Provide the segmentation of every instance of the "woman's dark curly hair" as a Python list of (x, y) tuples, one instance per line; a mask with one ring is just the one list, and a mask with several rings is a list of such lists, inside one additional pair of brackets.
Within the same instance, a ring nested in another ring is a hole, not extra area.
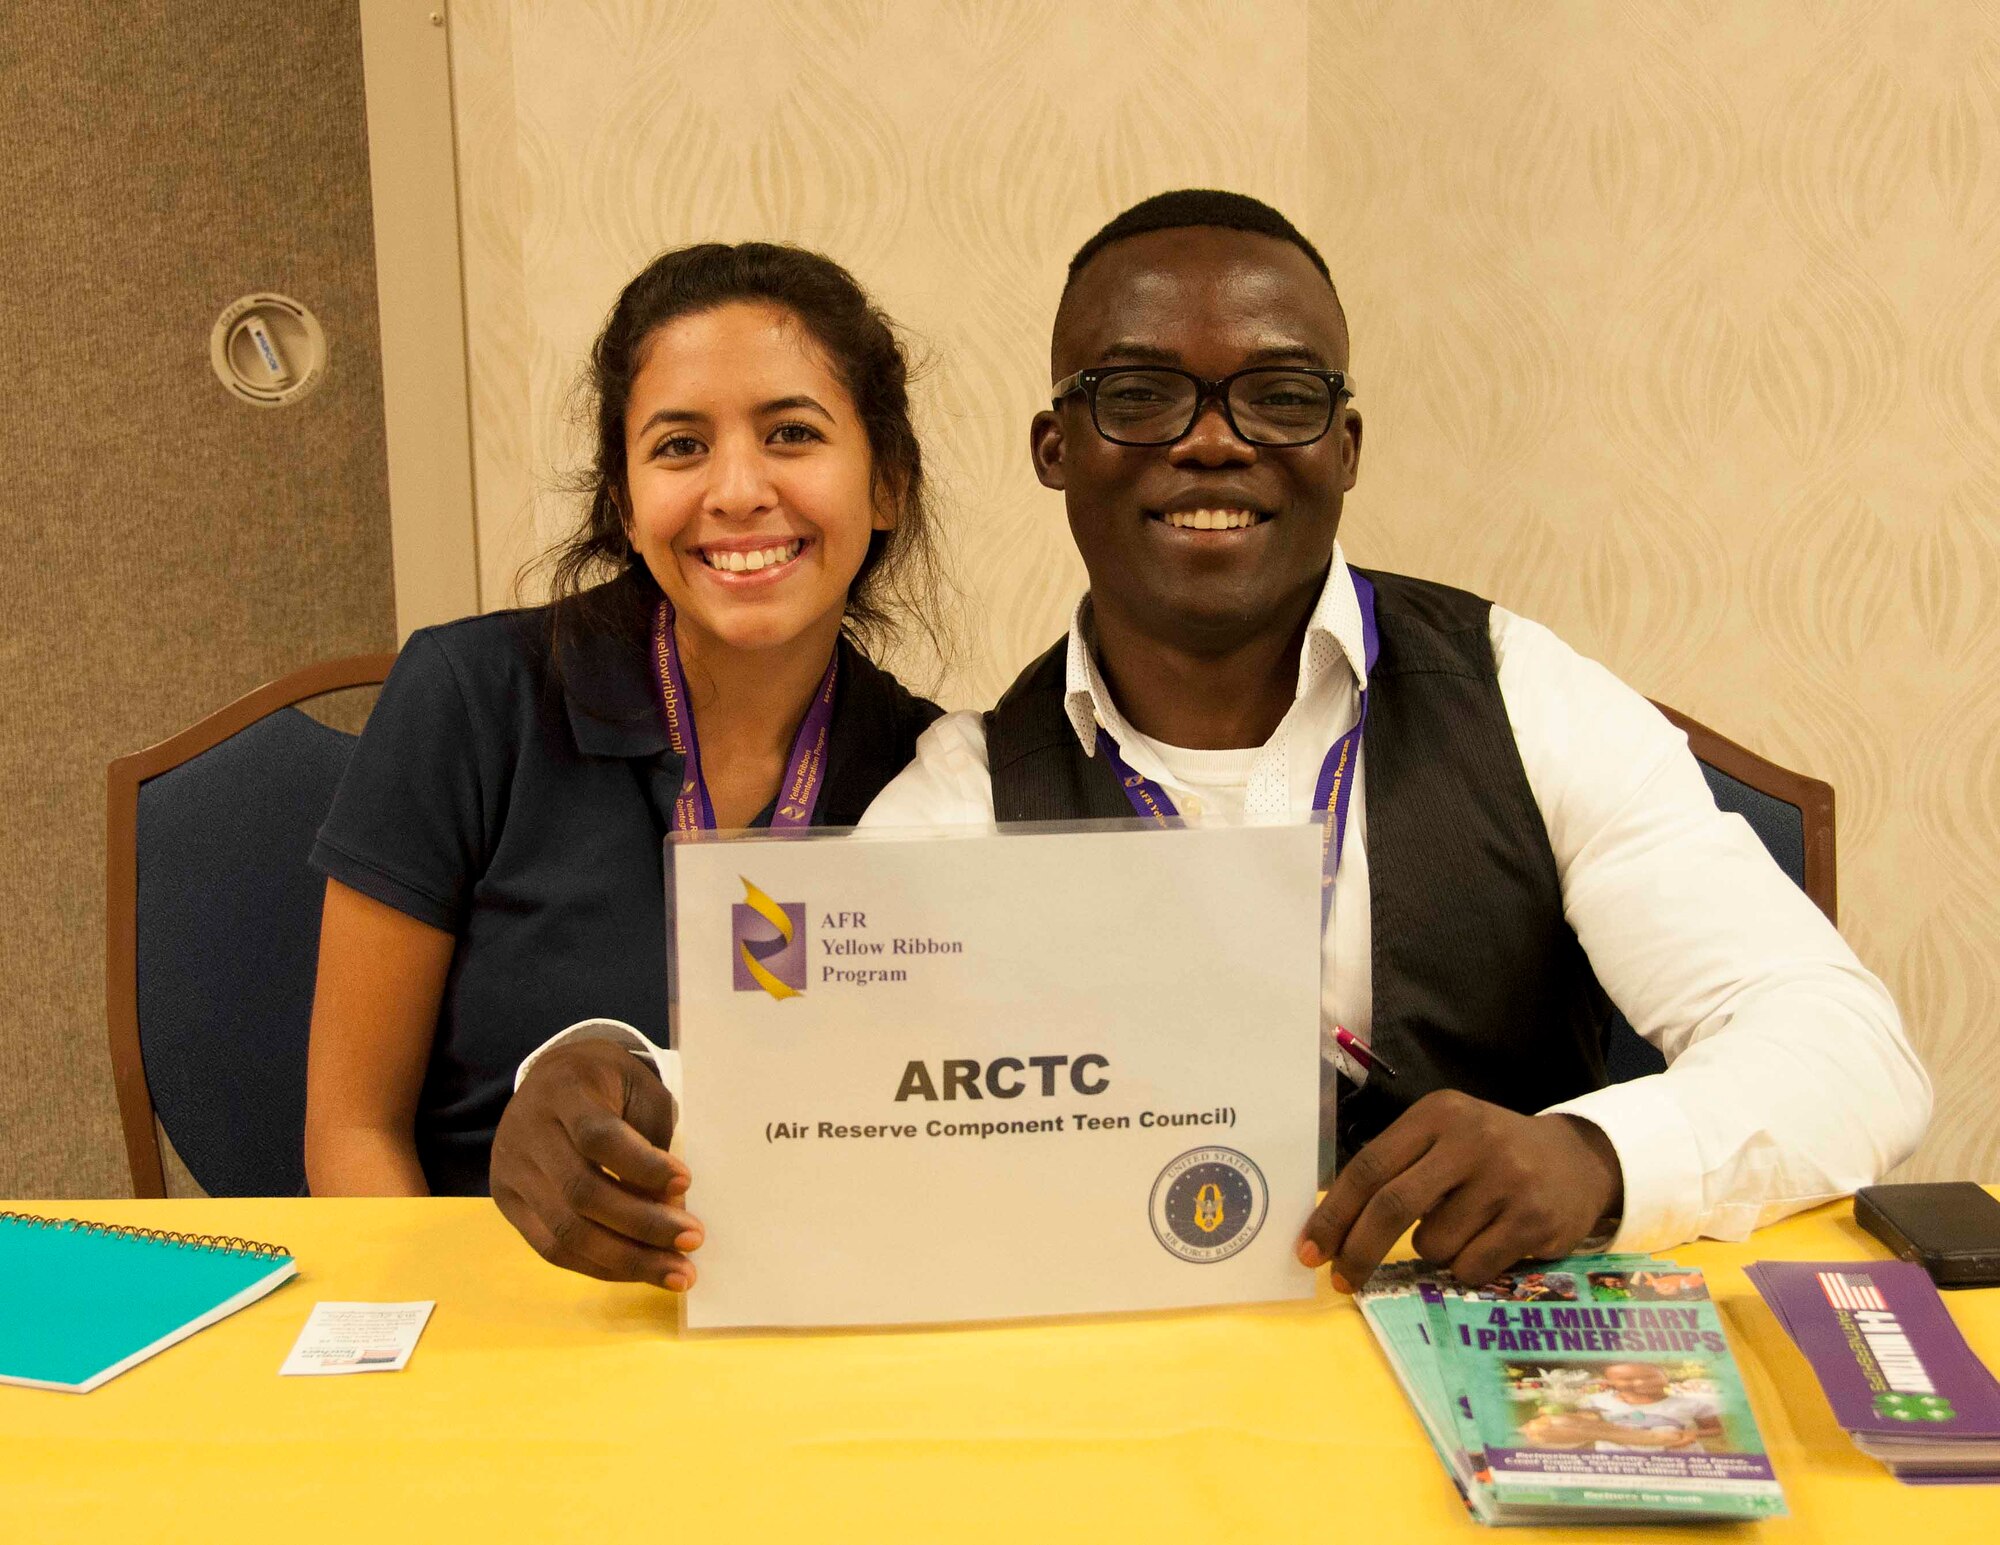
[[(898, 514), (893, 530), (875, 532), (849, 592), (843, 628), (856, 644), (873, 652), (896, 636), (903, 621), (914, 621), (941, 655), (945, 644), (934, 606), (944, 582), (934, 536), (932, 506), (908, 400), (909, 365), (894, 326), (843, 267), (823, 255), (790, 245), (702, 243), (662, 253), (625, 286), (593, 347), (584, 385), (595, 442), (594, 462), (577, 486), (589, 502), (582, 527), (546, 557), (557, 635), (575, 627), (628, 633), (642, 627), (658, 591), (642, 558), (631, 545), (624, 508), (627, 471), (625, 421), (632, 387), (657, 328), (682, 317), (734, 302), (764, 302), (789, 312), (819, 347), (857, 408), (869, 443), (875, 496)], [(636, 570), (644, 609), (617, 606), (620, 594), (629, 602), (632, 586), (607, 591), (598, 581)]]

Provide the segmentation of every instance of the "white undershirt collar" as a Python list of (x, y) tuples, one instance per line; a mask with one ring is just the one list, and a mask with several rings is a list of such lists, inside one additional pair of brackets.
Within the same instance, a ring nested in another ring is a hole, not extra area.
[[(1309, 622), (1301, 649), (1295, 701), (1302, 700), (1336, 661), (1344, 661), (1352, 673), (1358, 690), (1366, 690), (1367, 680), (1359, 605), (1341, 547), (1335, 542), (1329, 572)], [(1104, 727), (1121, 746), (1131, 744), (1136, 733), (1116, 707), (1096, 660), (1089, 593), (1077, 603), (1068, 635), (1065, 710), (1085, 753), (1094, 757), (1098, 726)]]

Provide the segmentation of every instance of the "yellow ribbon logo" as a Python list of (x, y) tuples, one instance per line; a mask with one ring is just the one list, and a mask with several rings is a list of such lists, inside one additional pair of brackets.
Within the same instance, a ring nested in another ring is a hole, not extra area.
[[(738, 875), (746, 890), (745, 904), (779, 931), (780, 940), (777, 948), (769, 953), (781, 953), (790, 946), (795, 936), (795, 929), (791, 919), (781, 906), (744, 877)], [(760, 987), (775, 999), (783, 999), (798, 995), (797, 991), (773, 975), (751, 952), (748, 941), (738, 940), (738, 948), (745, 967)]]
[(1224, 1204), (1222, 1194), (1218, 1185), (1212, 1182), (1202, 1185), (1197, 1194), (1192, 1221), (1205, 1233), (1214, 1233), (1224, 1221)]

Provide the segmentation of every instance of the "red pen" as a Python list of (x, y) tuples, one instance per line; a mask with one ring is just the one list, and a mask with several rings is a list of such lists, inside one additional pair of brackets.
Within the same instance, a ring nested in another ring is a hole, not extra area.
[(1333, 1034), (1337, 1044), (1363, 1068), (1372, 1075), (1379, 1075), (1393, 1081), (1397, 1076), (1395, 1070), (1381, 1057), (1345, 1028), (1335, 1025)]

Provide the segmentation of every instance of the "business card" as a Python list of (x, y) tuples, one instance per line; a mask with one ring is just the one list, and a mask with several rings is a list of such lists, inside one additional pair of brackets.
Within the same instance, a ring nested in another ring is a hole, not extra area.
[(402, 1370), (406, 1366), (435, 1306), (434, 1300), (388, 1303), (328, 1301), (315, 1304), (279, 1375), (329, 1375)]

